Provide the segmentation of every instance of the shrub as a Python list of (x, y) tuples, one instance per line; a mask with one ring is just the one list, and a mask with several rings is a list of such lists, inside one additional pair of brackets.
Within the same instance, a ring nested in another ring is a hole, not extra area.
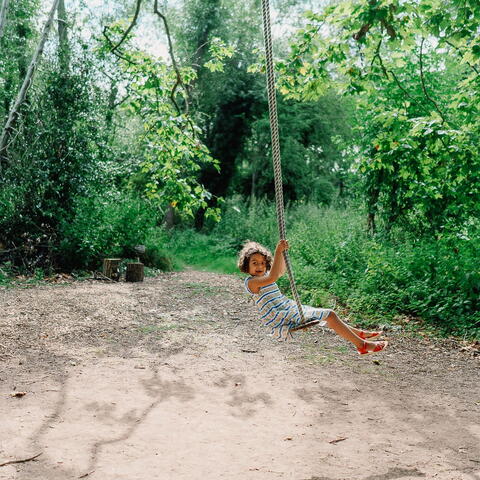
[(145, 244), (148, 238), (157, 227), (158, 213), (148, 202), (140, 199), (111, 194), (100, 198), (90, 198), (84, 197), (76, 199), (74, 216), (71, 222), (62, 222), (60, 226), (60, 244), (56, 253), (60, 264), (76, 268), (95, 267), (101, 258), (109, 256), (132, 257), (137, 256), (134, 247), (140, 244)]

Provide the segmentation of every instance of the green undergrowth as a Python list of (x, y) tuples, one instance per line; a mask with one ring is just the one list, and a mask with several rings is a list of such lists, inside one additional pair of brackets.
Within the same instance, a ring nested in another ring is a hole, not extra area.
[(169, 237), (165, 237), (166, 244), (165, 246), (171, 257), (176, 270), (181, 270), (189, 267), (199, 270), (231, 274), (237, 272), (235, 255), (236, 253), (235, 249), (230, 246), (225, 244), (221, 236), (201, 234), (191, 229), (170, 232)]

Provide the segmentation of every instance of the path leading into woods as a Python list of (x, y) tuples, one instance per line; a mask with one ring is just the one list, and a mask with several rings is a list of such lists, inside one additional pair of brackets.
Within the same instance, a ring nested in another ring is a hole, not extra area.
[(0, 480), (63, 480), (84, 478), (90, 480), (216, 479), (243, 480), (283, 479), (304, 480), (392, 480), (397, 479), (480, 480), (480, 359), (452, 342), (427, 340), (395, 332), (390, 335), (391, 345), (383, 356), (359, 357), (352, 348), (330, 332), (313, 331), (297, 334), (293, 343), (278, 342), (265, 335), (238, 277), (190, 271), (165, 275), (137, 284), (88, 281), (23, 289), (0, 290), (0, 465)]

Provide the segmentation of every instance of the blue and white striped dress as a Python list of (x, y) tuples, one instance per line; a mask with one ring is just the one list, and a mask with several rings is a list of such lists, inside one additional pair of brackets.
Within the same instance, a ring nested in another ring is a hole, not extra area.
[[(288, 298), (280, 292), (278, 285), (274, 283), (259, 288), (259, 293), (252, 293), (248, 286), (248, 282), (252, 277), (245, 278), (245, 288), (258, 308), (264, 325), (272, 327), (272, 334), (278, 333), (278, 337), (282, 337), (285, 327), (287, 331), (301, 322), (296, 302)], [(331, 311), (328, 309), (316, 308), (306, 305), (302, 305), (302, 309), (306, 320), (320, 320), (319, 326), (324, 327), (327, 323), (325, 320)]]

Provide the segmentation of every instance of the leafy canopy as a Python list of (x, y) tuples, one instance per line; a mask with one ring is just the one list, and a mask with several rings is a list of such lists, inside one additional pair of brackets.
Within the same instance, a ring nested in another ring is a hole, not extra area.
[(307, 24), (293, 39), (288, 59), (277, 63), (280, 81), (280, 91), (290, 99), (316, 99), (332, 86), (341, 94), (354, 96), (357, 108), (356, 145), (353, 159), (357, 172), (364, 177), (364, 193), (372, 216), (380, 212), (388, 227), (400, 221), (420, 230), (435, 231), (479, 213), (480, 198), (479, 129), (478, 119), (480, 96), (480, 4), (473, 0), (463, 0), (407, 2), (402, 0), (349, 0), (329, 5), (322, 13), (306, 12)]

